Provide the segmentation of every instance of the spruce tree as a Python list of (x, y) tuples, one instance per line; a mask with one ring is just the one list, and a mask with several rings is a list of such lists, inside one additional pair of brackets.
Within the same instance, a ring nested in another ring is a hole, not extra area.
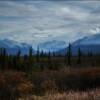
[(20, 49), (19, 48), (17, 55), (17, 59), (20, 59), (21, 53)]
[(52, 69), (52, 61), (51, 58), (52, 60), (51, 56), (51, 52), (49, 50), (48, 55), (48, 63), (49, 69)]
[(31, 46), (29, 49), (29, 65), (28, 70), (31, 70), (33, 66), (33, 50)]
[(2, 50), (2, 66), (4, 70), (6, 66), (6, 49), (4, 47)]
[(20, 58), (21, 60), (21, 53), (20, 48), (15, 56), (13, 56), (13, 65), (14, 69), (21, 70), (22, 70), (21, 65)]
[(78, 58), (77, 63), (80, 64), (81, 64), (81, 59), (82, 53), (80, 47), (78, 50)]
[(72, 55), (71, 44), (69, 43), (67, 54), (68, 60), (68, 65), (71, 65), (71, 57)]
[(37, 48), (36, 59), (36, 60), (38, 64), (40, 59), (39, 56), (40, 58), (40, 53), (39, 46)]

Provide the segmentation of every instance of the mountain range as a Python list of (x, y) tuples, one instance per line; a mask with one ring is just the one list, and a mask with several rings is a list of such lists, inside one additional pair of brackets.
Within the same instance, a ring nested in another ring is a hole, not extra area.
[[(78, 49), (80, 48), (83, 53), (86, 54), (90, 52), (92, 52), (94, 54), (100, 54), (100, 34), (95, 34), (97, 35), (93, 35), (85, 37), (84, 37), (75, 41), (76, 42), (71, 43), (72, 50), (73, 54), (77, 54)], [(20, 43), (12, 40), (6, 39), (2, 40), (0, 40), (0, 48), (6, 48), (8, 54), (13, 54), (13, 55), (17, 53), (20, 48), (20, 50), (22, 55), (28, 54), (29, 53), (29, 49), (31, 46), (31, 45), (24, 43)], [(39, 44), (40, 51), (43, 50), (47, 52), (49, 51), (58, 53), (63, 54), (65, 54), (67, 52), (67, 48), (69, 48), (65, 46), (67, 45), (66, 42), (62, 41), (54, 40), (52, 41), (50, 41)], [(37, 53), (36, 52), (33, 48), (33, 54)]]

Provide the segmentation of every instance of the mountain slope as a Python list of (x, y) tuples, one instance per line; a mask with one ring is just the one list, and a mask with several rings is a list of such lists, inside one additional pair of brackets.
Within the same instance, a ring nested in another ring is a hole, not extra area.
[[(79, 47), (81, 50), (84, 54), (89, 54), (87, 53), (92, 52), (94, 54), (100, 54), (100, 34), (95, 34), (97, 35), (93, 35), (91, 36), (85, 37), (76, 41), (71, 44), (73, 54), (77, 54)], [(63, 49), (60, 51), (59, 52), (59, 53), (64, 54), (67, 52), (67, 48)]]
[(60, 41), (55, 40), (46, 42), (40, 44), (39, 46), (41, 50), (54, 52), (60, 50), (61, 50), (61, 49), (66, 47), (66, 43), (64, 41)]
[(22, 55), (24, 55), (29, 53), (29, 49), (31, 46), (24, 43), (19, 43), (12, 40), (4, 39), (5, 40), (0, 40), (0, 48), (5, 48), (8, 54), (12, 54), (13, 55), (17, 54), (18, 50), (20, 50)]
[(95, 34), (97, 35), (93, 35), (86, 37), (85, 37), (74, 42), (73, 45), (100, 45), (100, 34)]
[(89, 52), (92, 52), (94, 54), (100, 54), (100, 34), (95, 34), (97, 35), (93, 35), (91, 36), (85, 37), (76, 41), (73, 43), (72, 44), (72, 49), (74, 54), (76, 54), (78, 50), (79, 47), (83, 53), (86, 54)]

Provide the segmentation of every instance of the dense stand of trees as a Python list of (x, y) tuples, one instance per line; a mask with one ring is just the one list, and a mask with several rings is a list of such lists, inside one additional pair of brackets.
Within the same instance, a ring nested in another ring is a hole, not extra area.
[(89, 63), (88, 62), (92, 64), (94, 66), (96, 64), (100, 62), (99, 59), (100, 57), (94, 56), (90, 51), (87, 56), (86, 54), (85, 57), (82, 53), (81, 49), (79, 48), (77, 52), (77, 56), (72, 56), (71, 44), (70, 43), (66, 51), (68, 52), (64, 55), (59, 55), (55, 53), (51, 53), (49, 50), (49, 53), (46, 53), (42, 51), (40, 52), (39, 48), (38, 46), (37, 52), (34, 56), (33, 54), (33, 50), (31, 46), (31, 48), (29, 48), (29, 54), (27, 55), (22, 56), (21, 53), (21, 52), (19, 49), (16, 55), (8, 55), (6, 49), (4, 48), (0, 48), (0, 69), (4, 70), (5, 69), (11, 69), (25, 71), (29, 71), (33, 69), (39, 69), (43, 70), (45, 68), (49, 69), (53, 70), (52, 69), (56, 70), (60, 68), (58, 67), (65, 66), (81, 65), (86, 63), (83, 62)]

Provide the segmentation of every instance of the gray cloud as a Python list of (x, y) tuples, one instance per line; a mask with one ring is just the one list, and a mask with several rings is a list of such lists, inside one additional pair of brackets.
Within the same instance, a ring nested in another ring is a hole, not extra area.
[(51, 0), (43, 1), (39, 1), (41, 0), (35, 1), (27, 1), (29, 0), (22, 1), (24, 0), (18, 1), (13, 1), (9, 0), (11, 1), (0, 1), (0, 38), (8, 38), (13, 39), (20, 42), (26, 42), (32, 44), (36, 46), (37, 45), (41, 42), (43, 42), (56, 39), (60, 40), (64, 40), (67, 44), (70, 41), (75, 41), (75, 40), (84, 36), (90, 35), (94, 33), (96, 33), (95, 34), (99, 32), (100, 24), (100, 13), (99, 8), (100, 10), (100, 5), (99, 1), (82, 1), (84, 2), (78, 1), (70, 1), (62, 0), (64, 1), (59, 0), (59, 2), (55, 0), (56, 1), (49, 1)]

